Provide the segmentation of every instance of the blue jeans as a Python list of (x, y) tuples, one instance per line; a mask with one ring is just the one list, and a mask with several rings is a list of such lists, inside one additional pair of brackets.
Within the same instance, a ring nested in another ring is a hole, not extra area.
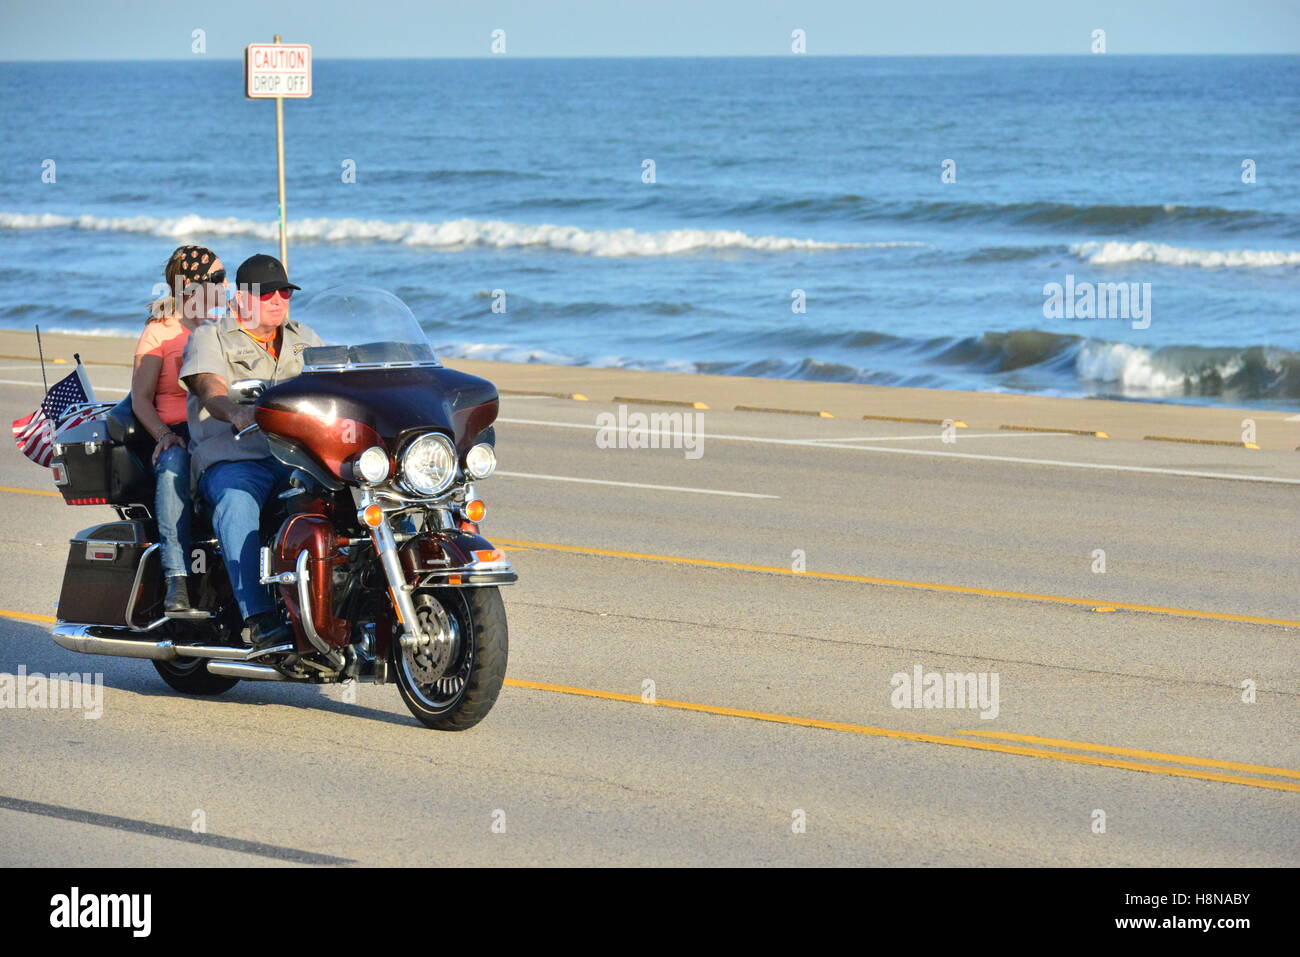
[(272, 457), (262, 459), (218, 462), (206, 469), (199, 480), (199, 491), (213, 507), (212, 524), (221, 546), (228, 575), (241, 613), (245, 621), (260, 613), (274, 609), (267, 587), (260, 585), (259, 551), (261, 546), (259, 533), (261, 511), (274, 494), (287, 488), (291, 471)]
[[(155, 508), (161, 545), (161, 561), (165, 577), (187, 576), (193, 506), (190, 491), (190, 456), (187, 450), (178, 446), (171, 446), (160, 455), (155, 467), (156, 487)], [(173, 430), (187, 437), (180, 426)]]

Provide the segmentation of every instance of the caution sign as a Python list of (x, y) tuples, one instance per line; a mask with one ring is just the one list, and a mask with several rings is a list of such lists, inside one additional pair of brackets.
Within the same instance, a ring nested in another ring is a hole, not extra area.
[(246, 47), (245, 62), (246, 96), (250, 98), (309, 98), (312, 94), (312, 50), (309, 44), (271, 44), (252, 44)]

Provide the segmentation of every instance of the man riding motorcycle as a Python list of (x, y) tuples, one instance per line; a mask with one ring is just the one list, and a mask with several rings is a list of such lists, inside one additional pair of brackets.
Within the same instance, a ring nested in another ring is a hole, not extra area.
[[(192, 455), (204, 500), (214, 505), (212, 536), (199, 511), (191, 556), (192, 587), (204, 616), (174, 617), (166, 603), (158, 528), (147, 504), (154, 500), (153, 474), (146, 464), (155, 439), (135, 421), (129, 401), (58, 434), (51, 472), (68, 505), (110, 505), (118, 517), (83, 529), (71, 538), (52, 639), (70, 652), (149, 659), (167, 685), (184, 694), (216, 695), (245, 680), (312, 684), (393, 683), (413, 716), (428, 729), (460, 731), (474, 726), (490, 712), (503, 685), (508, 659), (508, 622), (500, 591), (518, 578), (508, 558), (479, 532), (487, 508), (475, 486), (496, 472), (495, 427), (500, 401), (493, 383), (439, 363), (418, 319), (400, 298), (378, 288), (341, 286), (322, 291), (298, 311), (312, 326), (288, 319), (285, 301), (293, 290), (279, 262), (256, 256), (238, 271), (237, 316), (207, 324), (192, 335), (180, 373), (187, 386)], [(245, 644), (245, 622), (258, 648)]]
[(236, 275), (235, 314), (200, 327), (190, 336), (179, 378), (190, 393), (187, 410), (193, 473), (199, 492), (212, 509), (212, 524), (221, 546), (238, 609), (248, 627), (254, 657), (292, 647), (292, 631), (277, 613), (267, 588), (259, 583), (260, 513), (272, 496), (287, 488), (290, 469), (273, 457), (265, 438), (255, 431), (254, 410), (229, 398), (228, 386), (237, 380), (255, 378), (273, 385), (298, 376), (303, 369), (303, 349), (323, 345), (319, 336), (307, 325), (288, 318), (290, 296), (301, 287), (289, 282), (284, 266), (270, 255), (254, 255), (240, 265)]

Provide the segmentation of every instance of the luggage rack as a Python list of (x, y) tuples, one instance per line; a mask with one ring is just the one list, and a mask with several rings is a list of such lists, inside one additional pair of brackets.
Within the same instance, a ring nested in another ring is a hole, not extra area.
[[(54, 483), (67, 505), (131, 506), (141, 502), (143, 496), (151, 496), (153, 471), (148, 462), (153, 440), (137, 422), (130, 405), (132, 399), (128, 396), (118, 402), (84, 402), (71, 407), (68, 413), (83, 419), (74, 425), (61, 428), (56, 435), (51, 465)], [(69, 416), (62, 421), (73, 421)]]

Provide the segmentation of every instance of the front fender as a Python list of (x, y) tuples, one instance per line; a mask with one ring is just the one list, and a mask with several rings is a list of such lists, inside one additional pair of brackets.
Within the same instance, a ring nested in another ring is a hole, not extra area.
[(504, 553), (480, 535), (453, 529), (424, 531), (403, 544), (399, 550), (399, 557), (409, 583), (416, 587), (461, 587), (506, 585), (515, 583), (519, 578)]

